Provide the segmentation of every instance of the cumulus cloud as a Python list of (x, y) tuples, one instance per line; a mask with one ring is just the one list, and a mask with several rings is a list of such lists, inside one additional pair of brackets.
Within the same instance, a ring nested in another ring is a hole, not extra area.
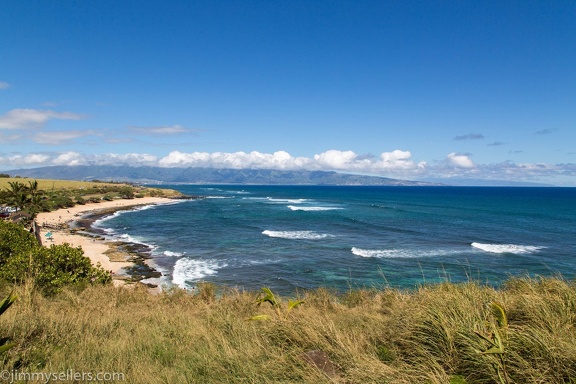
[(475, 164), (467, 154), (448, 153), (444, 161), (430, 163), (413, 161), (410, 151), (396, 150), (378, 155), (358, 155), (352, 151), (329, 150), (311, 157), (295, 157), (285, 151), (278, 151), (273, 153), (249, 152), (236, 152), (232, 153), (222, 152), (188, 152), (173, 151), (162, 157), (141, 153), (86, 155), (73, 151), (62, 153), (39, 153), (24, 155), (0, 155), (0, 165), (12, 168), (51, 165), (84, 165), (88, 164), (103, 165), (183, 167), (232, 168), (241, 169), (317, 170), (334, 170), (342, 172), (368, 174), (405, 179), (417, 179), (424, 180), (428, 178), (463, 178), (472, 177), (476, 179), (520, 181), (543, 181), (552, 182), (557, 178), (567, 180), (576, 175), (576, 164), (521, 163), (517, 164), (510, 161), (490, 164)]
[(51, 162), (54, 165), (65, 165), (74, 166), (79, 165), (86, 164), (86, 160), (84, 156), (77, 152), (66, 152), (61, 154), (54, 158)]
[(30, 154), (23, 158), (24, 165), (25, 164), (42, 164), (47, 162), (50, 158), (48, 155), (42, 154)]
[(211, 153), (201, 152), (184, 153), (179, 151), (172, 151), (165, 157), (161, 158), (158, 162), (159, 165), (165, 167), (177, 167), (181, 166), (192, 167), (231, 168), (255, 168), (264, 169), (268, 168), (277, 169), (302, 169), (307, 165), (311, 165), (309, 159), (300, 157), (293, 157), (288, 153), (284, 151), (278, 151), (271, 154), (267, 154), (255, 151), (249, 153), (241, 152), (230, 153), (218, 152)]
[(332, 170), (367, 173), (375, 173), (409, 171), (416, 171), (426, 166), (426, 162), (414, 163), (411, 159), (411, 153), (407, 151), (396, 150), (391, 152), (383, 152), (379, 157), (362, 155), (358, 155), (352, 151), (329, 150), (315, 155), (311, 158), (305, 157), (295, 157), (284, 151), (279, 151), (269, 154), (254, 151), (249, 153), (243, 152), (228, 153), (218, 152), (213, 153), (201, 152), (186, 153), (178, 151), (173, 151), (158, 161), (159, 165), (165, 167), (180, 167), (185, 166), (195, 167), (228, 168), (278, 169), (285, 170), (305, 169), (312, 170)]
[(71, 120), (77, 120), (83, 118), (80, 115), (69, 112), (57, 112), (50, 110), (18, 109), (14, 109), (1, 116), (0, 117), (0, 129), (34, 129), (43, 127), (46, 122), (52, 119)]
[(0, 157), (0, 163), (5, 165), (18, 167), (27, 166), (37, 166), (45, 164), (50, 160), (50, 156), (43, 154), (28, 154), (26, 155), (13, 155), (4, 157)]
[(10, 85), (6, 82), (4, 82), (0, 81), (0, 89), (6, 89), (10, 87)]
[(454, 152), (447, 155), (448, 162), (452, 165), (459, 168), (474, 168), (474, 164), (470, 158), (466, 155), (455, 154)]
[(464, 135), (456, 136), (452, 139), (459, 141), (466, 140), (475, 140), (484, 139), (484, 135), (476, 133), (470, 133)]
[(337, 169), (344, 169), (356, 167), (359, 160), (362, 163), (368, 163), (371, 161), (369, 159), (365, 159), (357, 160), (358, 156), (352, 151), (329, 150), (325, 152), (314, 156), (314, 159), (318, 166), (322, 168)]

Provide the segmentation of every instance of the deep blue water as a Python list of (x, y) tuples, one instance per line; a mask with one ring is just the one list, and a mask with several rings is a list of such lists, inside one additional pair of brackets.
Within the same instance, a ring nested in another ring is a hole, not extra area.
[(155, 267), (163, 273), (165, 282), (183, 287), (191, 287), (201, 280), (253, 290), (266, 286), (283, 293), (322, 286), (345, 290), (349, 288), (387, 286), (409, 288), (425, 283), (444, 281), (460, 282), (470, 279), (497, 285), (511, 276), (560, 274), (569, 279), (576, 277), (576, 188), (398, 187), (272, 186), (215, 186), (179, 185), (166, 187), (191, 195), (202, 195), (208, 198), (150, 207), (117, 214), (98, 223), (100, 227), (107, 228), (110, 236), (147, 244), (151, 247)]

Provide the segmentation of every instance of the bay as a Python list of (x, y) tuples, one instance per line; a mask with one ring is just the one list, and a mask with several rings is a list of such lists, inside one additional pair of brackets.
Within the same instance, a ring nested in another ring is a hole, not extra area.
[(576, 188), (438, 187), (391, 187), (337, 186), (172, 185), (164, 187), (206, 197), (118, 213), (97, 223), (109, 236), (150, 246), (153, 266), (163, 273), (164, 284), (193, 288), (200, 280), (255, 291), (265, 285), (282, 294), (293, 294), (296, 290), (326, 287), (341, 291), (352, 288), (379, 287), (413, 288), (423, 284), (445, 281), (457, 282), (475, 280), (497, 286), (512, 276), (560, 275), (572, 280), (576, 275)]

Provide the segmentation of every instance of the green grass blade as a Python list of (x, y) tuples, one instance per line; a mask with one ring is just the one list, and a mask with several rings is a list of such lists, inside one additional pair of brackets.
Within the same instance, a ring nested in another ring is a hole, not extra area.
[(15, 295), (9, 294), (0, 304), (0, 315), (4, 313), (13, 303), (17, 298)]

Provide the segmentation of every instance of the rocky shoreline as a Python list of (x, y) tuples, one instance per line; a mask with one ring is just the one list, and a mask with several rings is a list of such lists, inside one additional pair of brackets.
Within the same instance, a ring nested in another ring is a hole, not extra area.
[(109, 239), (104, 231), (94, 226), (96, 221), (120, 211), (131, 210), (135, 208), (150, 205), (171, 203), (175, 200), (187, 200), (203, 198), (202, 196), (185, 196), (176, 198), (157, 198), (122, 200), (77, 206), (71, 208), (40, 214), (38, 220), (42, 227), (42, 236), (50, 241), (45, 245), (67, 243), (74, 247), (81, 246), (86, 256), (90, 258), (95, 265), (99, 263), (107, 270), (111, 270), (116, 286), (128, 283), (141, 283), (153, 288), (157, 287), (156, 283), (146, 282), (147, 279), (156, 279), (162, 277), (162, 273), (156, 270), (149, 262), (152, 257), (152, 249), (144, 244), (133, 243), (126, 241)]

